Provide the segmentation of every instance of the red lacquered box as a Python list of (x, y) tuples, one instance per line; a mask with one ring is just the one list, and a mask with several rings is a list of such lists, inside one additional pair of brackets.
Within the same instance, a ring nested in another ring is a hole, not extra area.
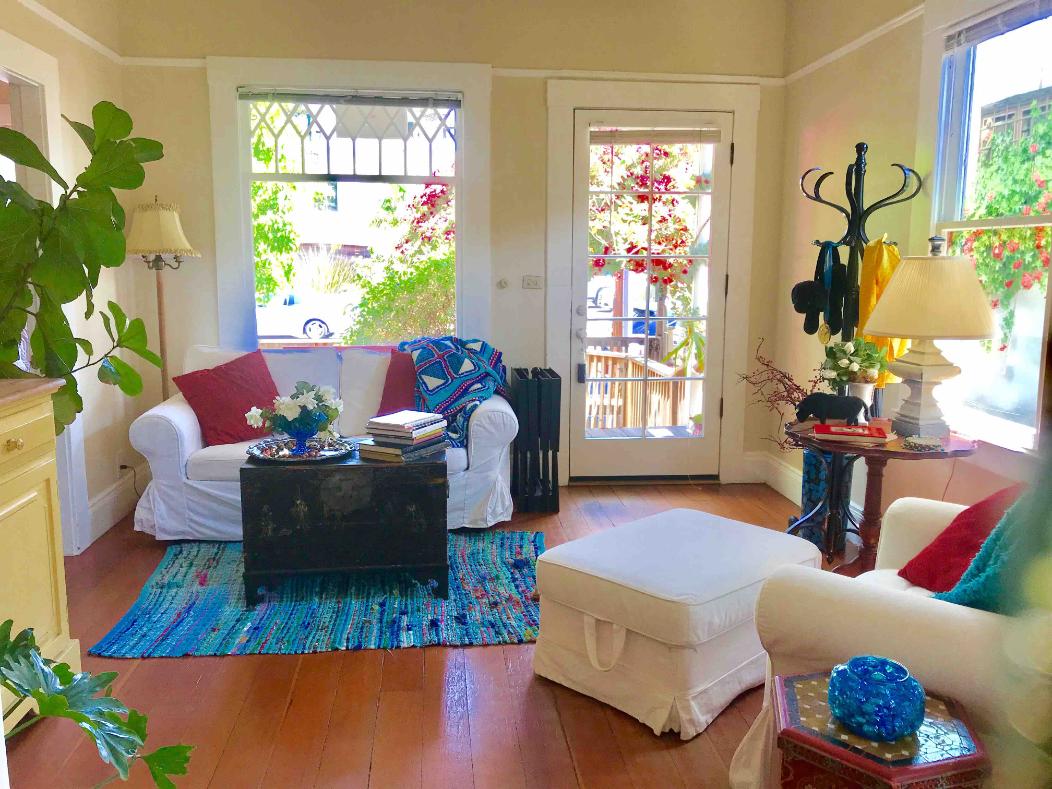
[(989, 761), (982, 743), (972, 731), (956, 702), (927, 694), (925, 720), (916, 735), (889, 743), (874, 742), (849, 732), (832, 717), (827, 702), (829, 673), (775, 677), (775, 701), (778, 731), (778, 745), (782, 754), (782, 787), (786, 789), (885, 789), (941, 789), (953, 787), (982, 787), (990, 771)]

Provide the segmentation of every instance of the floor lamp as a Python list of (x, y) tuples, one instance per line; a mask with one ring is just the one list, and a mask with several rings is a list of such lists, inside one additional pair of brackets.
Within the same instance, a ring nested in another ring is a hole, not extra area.
[(167, 364), (164, 297), (162, 272), (164, 268), (179, 269), (184, 257), (200, 257), (200, 253), (191, 246), (182, 229), (178, 205), (158, 202), (156, 196), (154, 202), (142, 204), (136, 208), (127, 242), (127, 253), (140, 255), (147, 267), (156, 272), (156, 290), (159, 340), (159, 354), (162, 361), (162, 396), (166, 401), (169, 396), (169, 380)]

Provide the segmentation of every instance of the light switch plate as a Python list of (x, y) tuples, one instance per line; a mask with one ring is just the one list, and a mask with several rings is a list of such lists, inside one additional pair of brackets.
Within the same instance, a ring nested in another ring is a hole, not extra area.
[(544, 289), (544, 277), (539, 275), (524, 275), (522, 278), (522, 287), (525, 289)]

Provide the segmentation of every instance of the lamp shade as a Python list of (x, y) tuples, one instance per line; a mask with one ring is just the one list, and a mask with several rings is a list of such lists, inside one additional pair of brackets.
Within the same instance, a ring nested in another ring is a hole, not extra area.
[(864, 335), (916, 339), (986, 339), (994, 335), (994, 321), (988, 299), (968, 257), (935, 256), (905, 257), (896, 269), (863, 330)]
[(127, 242), (127, 250), (128, 254), (151, 255), (161, 255), (168, 254), (186, 257), (200, 257), (200, 253), (193, 248), (186, 237), (181, 225), (178, 205), (155, 202), (139, 205), (135, 210)]

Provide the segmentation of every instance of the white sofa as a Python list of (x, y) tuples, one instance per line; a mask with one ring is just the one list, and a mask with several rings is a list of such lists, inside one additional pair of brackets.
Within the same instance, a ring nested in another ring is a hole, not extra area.
[[(176, 395), (141, 415), (130, 427), (130, 442), (149, 462), (152, 479), (135, 509), (135, 528), (164, 539), (240, 540), (242, 533), (239, 472), (249, 442), (205, 447), (196, 416), (182, 395)], [(468, 447), (447, 450), (449, 493), (447, 505), (447, 528), (485, 528), (511, 517), (510, 472), (510, 446), (519, 426), (509, 402), (496, 395), (477, 408), (470, 419)], [(379, 406), (390, 357), (389, 352), (352, 349), (314, 348), (263, 352), (279, 393), (289, 393), (299, 379), (336, 388), (344, 402), (344, 411), (337, 426), (342, 435), (360, 435)], [(195, 345), (186, 354), (184, 369), (188, 371), (209, 368), (238, 357), (243, 352)]]
[[(822, 671), (857, 654), (880, 654), (903, 662), (927, 690), (956, 699), (964, 706), (994, 756), (994, 786), (1035, 787), (1017, 771), (1032, 775), (1043, 766), (1022, 764), (1026, 760), (1017, 753), (1005, 759), (990, 733), (1006, 724), (1007, 697), (1021, 692), (1035, 699), (1050, 699), (1049, 676), (1030, 676), (1017, 665), (1011, 669), (1004, 657), (1005, 638), (1020, 622), (1002, 616), (929, 598), (932, 592), (900, 578), (897, 571), (940, 533), (963, 507), (954, 504), (906, 497), (893, 503), (885, 513), (875, 569), (854, 579), (796, 565), (780, 568), (765, 582), (758, 599), (755, 619), (760, 640), (768, 655), (768, 677), (763, 708), (735, 753), (730, 772), (731, 784), (736, 789), (778, 787), (779, 760), (771, 698), (771, 676)], [(1006, 691), (1005, 675), (1010, 675), (1015, 691)]]

